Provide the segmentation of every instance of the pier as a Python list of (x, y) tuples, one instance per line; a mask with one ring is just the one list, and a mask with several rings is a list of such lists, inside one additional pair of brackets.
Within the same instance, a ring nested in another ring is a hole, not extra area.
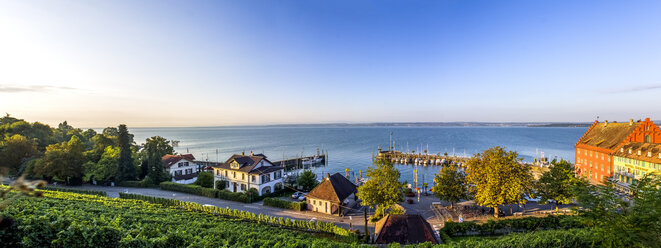
[(279, 166), (284, 166), (285, 170), (306, 169), (315, 166), (326, 165), (328, 160), (328, 152), (322, 152), (315, 155), (284, 159), (279, 161), (274, 161), (272, 165)]
[(420, 154), (403, 152), (399, 151), (390, 150), (386, 151), (379, 151), (375, 158), (375, 159), (389, 161), (393, 163), (400, 164), (406, 164), (421, 165), (426, 166), (443, 165), (454, 164), (463, 165), (471, 158), (467, 157), (452, 156), (437, 154)]

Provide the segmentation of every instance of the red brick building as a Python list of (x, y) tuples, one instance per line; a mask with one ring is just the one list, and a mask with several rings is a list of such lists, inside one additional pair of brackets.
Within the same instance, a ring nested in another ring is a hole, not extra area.
[(644, 121), (640, 121), (634, 122), (632, 118), (629, 122), (621, 123), (614, 122), (610, 123), (606, 121), (602, 123), (595, 121), (584, 135), (578, 141), (575, 146), (575, 165), (576, 174), (587, 178), (590, 182), (597, 183), (602, 183), (607, 177), (611, 177), (613, 173), (613, 154), (619, 145), (629, 142), (661, 143), (661, 130), (648, 118)]

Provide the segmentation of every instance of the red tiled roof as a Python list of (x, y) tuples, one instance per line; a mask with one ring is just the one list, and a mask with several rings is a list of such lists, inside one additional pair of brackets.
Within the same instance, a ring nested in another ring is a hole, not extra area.
[(611, 123), (603, 122), (605, 123), (595, 122), (591, 128), (581, 137), (577, 143), (577, 145), (581, 144), (610, 150), (614, 150), (619, 145), (640, 125), (640, 122)]
[(406, 244), (412, 244), (430, 242), (433, 244), (437, 244), (438, 242), (435, 237), (433, 230), (429, 223), (419, 215), (388, 215), (376, 223), (376, 235), (377, 233), (376, 242), (378, 244), (387, 244), (395, 242), (403, 245)]
[(308, 193), (307, 197), (325, 200), (332, 202), (340, 203), (344, 201), (348, 196), (357, 191), (357, 189), (355, 185), (345, 177), (338, 173), (336, 173), (325, 179), (324, 178), (323, 182), (316, 186), (313, 190)]
[(168, 154), (162, 157), (162, 163), (165, 168), (169, 168), (170, 167), (182, 159), (186, 159), (187, 160), (192, 161), (195, 159), (193, 155), (192, 154), (174, 155)]

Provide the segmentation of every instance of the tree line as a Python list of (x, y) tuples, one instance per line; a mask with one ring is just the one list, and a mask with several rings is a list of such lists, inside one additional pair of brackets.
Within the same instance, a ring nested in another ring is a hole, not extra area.
[(43, 179), (49, 182), (59, 182), (71, 185), (78, 185), (84, 182), (97, 182), (103, 184), (116, 183), (135, 180), (146, 180), (151, 184), (156, 184), (160, 182), (170, 180), (169, 175), (163, 169), (161, 158), (167, 154), (174, 154), (173, 141), (157, 136), (146, 139), (144, 143), (138, 145), (134, 139), (134, 135), (129, 132), (127, 126), (123, 124), (113, 127), (104, 128), (100, 133), (92, 129), (85, 130), (72, 127), (65, 121), (54, 127), (38, 122), (31, 123), (21, 119), (15, 118), (8, 114), (0, 119), (0, 175), (12, 177), (22, 176), (32, 179)]

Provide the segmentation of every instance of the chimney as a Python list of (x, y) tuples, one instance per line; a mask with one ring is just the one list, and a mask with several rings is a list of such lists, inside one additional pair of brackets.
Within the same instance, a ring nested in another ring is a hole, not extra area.
[(242, 151), (242, 155), (245, 155), (245, 151)]
[(633, 126), (634, 121), (632, 120), (634, 119), (630, 119), (629, 122), (630, 126)]
[(604, 125), (604, 127), (607, 127), (608, 123), (608, 120), (605, 120)]
[(327, 173), (326, 175), (326, 179), (329, 180), (330, 178), (330, 173)]

